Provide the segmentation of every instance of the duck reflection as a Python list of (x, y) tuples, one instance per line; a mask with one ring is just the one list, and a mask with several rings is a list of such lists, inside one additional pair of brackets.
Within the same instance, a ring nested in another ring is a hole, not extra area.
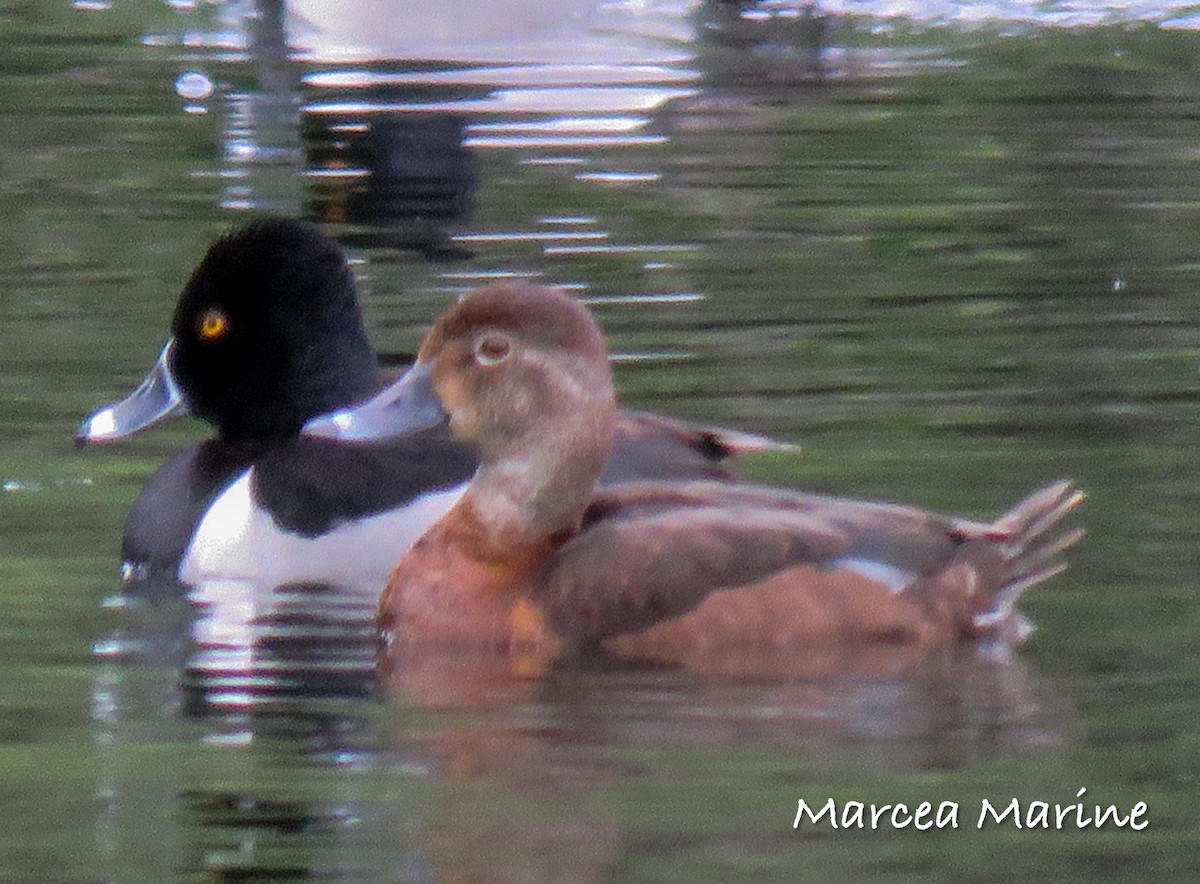
[[(574, 880), (606, 880), (622, 860), (622, 846), (646, 836), (636, 814), (622, 826), (606, 808), (654, 791), (663, 809), (688, 830), (713, 809), (687, 805), (698, 784), (722, 778), (748, 794), (775, 794), (742, 766), (749, 759), (773, 758), (774, 775), (818, 783), (833, 770), (852, 768), (867, 781), (917, 772), (960, 770), (1057, 741), (1062, 723), (1058, 705), (1018, 662), (990, 658), (977, 648), (957, 647), (922, 652), (901, 648), (846, 649), (791, 655), (751, 655), (736, 674), (705, 673), (599, 657), (561, 659), (536, 674), (500, 654), (404, 659), (390, 670), (384, 686), (397, 714), (380, 738), (433, 781), (415, 847), (439, 873), (456, 880), (555, 880), (568, 867)], [(437, 709), (413, 724), (414, 709)]]
[[(778, 775), (819, 782), (831, 770), (853, 768), (866, 778), (961, 770), (1059, 742), (1065, 725), (1063, 703), (1018, 661), (980, 645), (845, 647), (744, 655), (733, 672), (704, 672), (595, 654), (563, 657), (536, 666), (505, 653), (451, 653), (395, 658), (381, 681), (375, 677), (374, 604), (346, 602), (346, 588), (294, 587), (270, 592), (266, 607), (247, 604), (252, 587), (201, 586), (188, 651), (174, 676), (182, 719), (212, 752), (244, 752), (232, 781), (221, 764), (180, 773), (158, 797), (160, 815), (181, 820), (173, 861), (178, 868), (224, 876), (286, 874), (297, 879), (358, 880), (392, 874), (405, 880), (594, 881), (610, 879), (639, 823), (612, 811), (613, 802), (633, 800), (655, 781), (664, 801), (718, 775), (752, 792), (763, 787), (751, 772), (740, 772), (741, 759), (771, 757)], [(135, 778), (128, 783), (126, 802), (155, 800)]]
[[(758, 0), (705, 0), (700, 11), (704, 27), (701, 33), (710, 47), (738, 49), (743, 63), (752, 59), (757, 63), (759, 74), (766, 73), (776, 78), (785, 71), (801, 77), (820, 79), (826, 72), (825, 55), (836, 19), (834, 14), (823, 12), (815, 2), (784, 3)], [(708, 60), (713, 69), (731, 73), (726, 66), (730, 58)]]
[(344, 117), (329, 114), (308, 117), (308, 173), (313, 182), (311, 214), (328, 222), (352, 222), (376, 227), (375, 238), (386, 236), (394, 248), (402, 232), (408, 229), (409, 246), (441, 259), (466, 256), (451, 244), (444, 225), (464, 222), (471, 216), (478, 182), (477, 158), (463, 145), (465, 121), (458, 115), (413, 113), (400, 116), (373, 115), (364, 119), (351, 114)]

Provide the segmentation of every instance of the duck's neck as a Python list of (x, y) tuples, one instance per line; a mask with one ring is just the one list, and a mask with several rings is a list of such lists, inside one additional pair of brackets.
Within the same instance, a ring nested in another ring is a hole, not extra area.
[(500, 452), (491, 452), (479, 469), (461, 503), (465, 515), (475, 522), (488, 548), (497, 556), (522, 556), (576, 533), (612, 448), (614, 408), (608, 407), (578, 414), (565, 421), (556, 421), (553, 431), (536, 429), (504, 446)]

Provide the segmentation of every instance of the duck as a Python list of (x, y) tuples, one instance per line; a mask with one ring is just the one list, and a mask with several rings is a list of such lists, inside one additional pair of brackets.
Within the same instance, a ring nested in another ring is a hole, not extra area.
[(618, 412), (605, 340), (591, 312), (560, 290), (528, 282), (478, 288), (440, 316), (422, 343), (415, 363), (399, 380), (366, 403), (310, 420), (303, 432), (315, 438), (359, 442), (425, 432), (436, 425), (476, 452), (480, 465), (462, 496), (399, 559), (378, 604), (381, 663), (399, 654), (478, 652), (549, 656), (585, 649), (671, 664), (694, 665), (708, 655), (848, 642), (926, 645), (961, 641), (1018, 642), (1030, 629), (1016, 604), (1024, 591), (1060, 573), (1084, 529), (1063, 524), (1084, 496), (1070, 480), (1050, 483), (990, 522), (937, 514), (914, 506), (819, 495), (782, 487), (691, 478), (647, 479), (606, 486), (598, 484), (613, 445)]
[[(77, 429), (77, 445), (122, 439), (165, 420), (190, 414), (212, 425), (214, 436), (177, 452), (148, 480), (133, 504), (122, 536), (122, 568), (127, 580), (162, 574), (193, 583), (213, 576), (288, 581), (376, 578), (382, 586), (407, 538), (414, 539), (453, 504), (478, 465), (473, 452), (440, 429), (361, 447), (300, 437), (306, 420), (369, 398), (383, 383), (379, 361), (368, 337), (352, 271), (340, 244), (314, 223), (266, 215), (213, 241), (183, 288), (175, 308), (169, 338), (144, 380), (126, 398), (98, 409)], [(727, 458), (740, 453), (784, 447), (766, 438), (628, 410), (618, 416), (617, 440), (603, 482), (615, 482), (638, 476), (675, 475), (730, 479)]]

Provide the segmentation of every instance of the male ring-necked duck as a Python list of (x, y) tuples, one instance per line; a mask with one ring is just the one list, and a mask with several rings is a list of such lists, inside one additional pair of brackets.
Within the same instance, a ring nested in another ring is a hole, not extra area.
[[(217, 436), (177, 453), (149, 481), (134, 504), (124, 532), (123, 555), (132, 570), (172, 573), (183, 559), (182, 577), (189, 583), (214, 575), (284, 580), (331, 580), (378, 575), (380, 585), (409, 541), (452, 504), (477, 465), (473, 453), (440, 430), (372, 446), (353, 446), (299, 438), (300, 427), (310, 418), (361, 401), (379, 389), (379, 369), (362, 320), (353, 274), (340, 246), (313, 224), (268, 217), (214, 242), (184, 287), (174, 314), (171, 337), (145, 381), (124, 400), (102, 408), (83, 423), (76, 438), (82, 444), (120, 438), (163, 419), (190, 412), (214, 425)], [(661, 417), (625, 412), (618, 419), (620, 430), (605, 481), (665, 475), (726, 476), (722, 461), (727, 455), (774, 445), (761, 437), (695, 426)]]
[(462, 498), (399, 561), (380, 603), (380, 627), (391, 648), (463, 646), (554, 652), (566, 645), (601, 645), (608, 650), (681, 662), (733, 646), (780, 647), (790, 643), (853, 639), (920, 642), (979, 636), (1017, 637), (1025, 628), (1014, 606), (1023, 590), (1063, 570), (1061, 554), (1083, 535), (1059, 523), (1083, 496), (1067, 481), (1049, 485), (991, 523), (935, 515), (914, 507), (810, 495), (780, 488), (702, 481), (651, 481), (596, 488), (612, 443), (616, 409), (605, 342), (588, 310), (555, 289), (526, 284), (489, 286), (466, 296), (440, 317), (420, 349), (418, 360), (402, 379), (367, 403), (311, 421), (304, 432), (324, 438), (374, 438), (441, 425), (478, 452), (482, 464)]

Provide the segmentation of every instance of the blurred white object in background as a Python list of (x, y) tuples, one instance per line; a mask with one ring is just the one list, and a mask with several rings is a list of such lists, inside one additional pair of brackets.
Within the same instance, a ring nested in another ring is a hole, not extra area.
[(691, 58), (689, 44), (694, 34), (693, 14), (700, 5), (699, 0), (507, 0), (351, 0), (332, 3), (327, 0), (287, 0), (287, 42), (305, 61), (346, 62), (373, 59), (454, 59), (472, 62), (658, 64)]

